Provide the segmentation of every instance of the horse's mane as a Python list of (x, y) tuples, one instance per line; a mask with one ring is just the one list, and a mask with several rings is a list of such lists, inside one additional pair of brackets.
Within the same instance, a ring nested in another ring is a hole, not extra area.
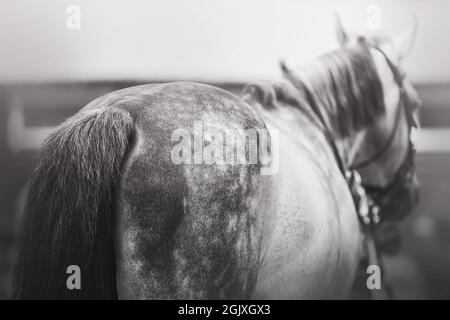
[[(362, 37), (356, 45), (350, 48), (342, 48), (321, 56), (298, 72), (293, 71), (282, 65), (284, 76), (288, 81), (271, 84), (251, 84), (244, 89), (244, 93), (251, 93), (264, 107), (269, 108), (273, 107), (280, 103), (286, 104), (314, 112), (320, 122), (326, 125), (329, 130), (340, 137), (346, 137), (352, 133), (375, 123), (385, 112), (383, 89), (373, 60), (368, 45)], [(292, 91), (292, 85), (296, 89)]]

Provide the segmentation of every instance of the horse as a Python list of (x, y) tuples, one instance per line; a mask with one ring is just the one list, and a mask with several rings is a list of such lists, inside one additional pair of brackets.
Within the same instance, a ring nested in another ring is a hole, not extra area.
[[(360, 262), (365, 255), (365, 233), (358, 216), (362, 201), (355, 201), (349, 177), (353, 177), (359, 192), (365, 186), (385, 190), (395, 183), (395, 201), (390, 197), (380, 208), (379, 218), (402, 215), (411, 209), (417, 190), (414, 173), (406, 159), (411, 152), (410, 132), (419, 102), (416, 91), (401, 72), (400, 65), (412, 36), (399, 42), (378, 37), (350, 37), (339, 22), (337, 26), (339, 48), (298, 69), (282, 65), (283, 78), (278, 81), (248, 84), (240, 97), (211, 85), (187, 82), (141, 85), (116, 91), (95, 99), (58, 127), (42, 145), (29, 188), (13, 281), (13, 298), (20, 299), (288, 299), (344, 298), (348, 296)], [(238, 140), (244, 131), (244, 142), (233, 151), (251, 159), (252, 132), (256, 132), (256, 141), (268, 140), (266, 161), (260, 157), (255, 161), (237, 161), (232, 151), (230, 161), (220, 162), (221, 140), (206, 131), (226, 132)], [(68, 288), (69, 267), (79, 266), (81, 283), (78, 288)], [(212, 161), (206, 161), (198, 151), (213, 145), (218, 146), (212, 154)], [(193, 131), (203, 135), (202, 140), (193, 143), (189, 134)], [(379, 201), (391, 195), (381, 192)], [(399, 174), (405, 166), (409, 174)]]

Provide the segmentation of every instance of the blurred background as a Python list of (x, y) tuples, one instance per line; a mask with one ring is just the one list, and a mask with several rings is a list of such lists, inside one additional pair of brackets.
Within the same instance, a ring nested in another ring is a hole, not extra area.
[(336, 48), (333, 12), (338, 11), (347, 30), (354, 33), (380, 32), (392, 37), (410, 24), (414, 15), (418, 18), (419, 28), (414, 47), (404, 66), (425, 104), (421, 112), (422, 129), (418, 137), (418, 172), (421, 182), (421, 202), (413, 214), (402, 225), (404, 243), (400, 254), (386, 259), (387, 276), (397, 298), (414, 299), (450, 299), (450, 0), (391, 0), (387, 1), (345, 0), (233, 0), (219, 1), (197, 0), (184, 1), (180, 0), (95, 0), (0, 0), (0, 299), (9, 298), (16, 233), (26, 192), (26, 188), (38, 147), (50, 130), (96, 97), (120, 88), (143, 83), (188, 80), (211, 83), (238, 94), (246, 82), (279, 79), (278, 60), (282, 58), (294, 65), (304, 64), (318, 55)]

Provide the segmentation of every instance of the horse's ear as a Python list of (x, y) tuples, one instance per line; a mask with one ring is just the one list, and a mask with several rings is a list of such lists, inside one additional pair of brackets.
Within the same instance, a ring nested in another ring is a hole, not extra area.
[(392, 42), (395, 48), (395, 50), (398, 55), (399, 61), (403, 60), (411, 51), (413, 47), (417, 34), (418, 24), (416, 15), (414, 16), (411, 25), (406, 28), (400, 33), (394, 37)]
[(338, 13), (336, 12), (334, 13), (335, 19), (335, 28), (337, 40), (339, 44), (341, 47), (345, 47), (348, 43), (349, 42), (349, 38), (347, 32), (344, 30), (341, 19)]
[(290, 72), (290, 69), (288, 68), (284, 59), (280, 59), (279, 61), (279, 65), (283, 75), (285, 75)]

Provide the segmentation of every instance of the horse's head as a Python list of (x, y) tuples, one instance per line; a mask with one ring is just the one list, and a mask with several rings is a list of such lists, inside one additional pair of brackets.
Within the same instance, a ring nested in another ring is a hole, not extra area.
[[(350, 166), (358, 171), (362, 178), (362, 182), (366, 189), (381, 207), (380, 215), (391, 218), (405, 216), (418, 201), (418, 182), (415, 171), (414, 162), (414, 147), (411, 135), (417, 126), (417, 110), (421, 103), (415, 90), (402, 69), (402, 62), (411, 49), (417, 30), (417, 23), (415, 19), (413, 25), (391, 40), (380, 37), (368, 37), (363, 39), (369, 44), (372, 57), (383, 89), (385, 113), (375, 124), (364, 130), (356, 136)], [(345, 32), (338, 18), (337, 20), (337, 38), (342, 47), (355, 45), (355, 39), (361, 41), (362, 37), (351, 37)]]

